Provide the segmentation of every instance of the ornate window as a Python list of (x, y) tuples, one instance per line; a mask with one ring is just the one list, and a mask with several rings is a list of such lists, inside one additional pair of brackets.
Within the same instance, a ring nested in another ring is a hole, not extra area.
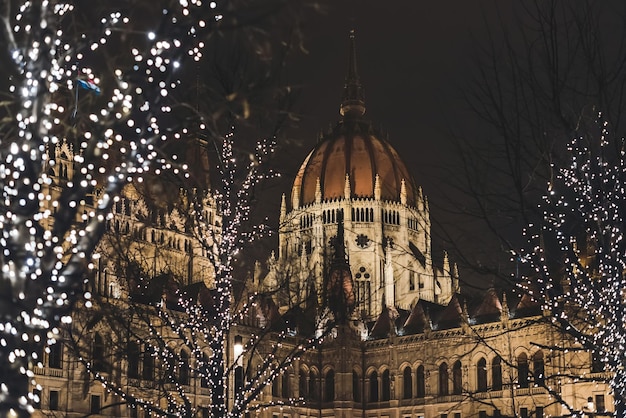
[(138, 343), (130, 340), (127, 344), (127, 374), (129, 378), (139, 378), (140, 348)]
[(477, 373), (477, 392), (487, 392), (487, 373), (486, 362), (485, 358), (480, 358), (477, 363), (476, 367)]
[(317, 372), (315, 370), (311, 370), (309, 374), (308, 391), (310, 401), (311, 400), (318, 400), (319, 398), (318, 388), (317, 384), (318, 376)]
[(447, 363), (443, 362), (439, 367), (439, 394), (440, 396), (444, 396), (449, 394), (448, 383), (449, 376), (448, 375), (448, 368)]
[(58, 369), (62, 368), (62, 364), (63, 346), (61, 342), (57, 341), (56, 343), (49, 346), (48, 349), (49, 350), (48, 355), (48, 367), (52, 368), (56, 368)]
[(502, 374), (501, 357), (495, 357), (492, 362), (492, 390), (499, 391), (497, 390), (502, 390)]
[(280, 381), (278, 378), (274, 378), (272, 381), (271, 388), (272, 397), (279, 397), (280, 393), (280, 386), (279, 388)]
[(324, 401), (329, 402), (334, 401), (335, 395), (335, 375), (333, 370), (329, 370), (326, 374), (325, 378), (324, 397)]
[(412, 372), (411, 368), (408, 366), (404, 368), (403, 373), (403, 398), (405, 399), (409, 399), (413, 396), (412, 393)]
[(355, 369), (352, 374), (352, 380), (353, 398), (354, 402), (360, 402), (361, 400), (361, 384), (360, 377), (357, 371)]
[(518, 383), (520, 388), (529, 388), (529, 366), (527, 357), (525, 353), (523, 353), (518, 356), (517, 360), (518, 372)]
[(142, 374), (142, 378), (145, 380), (153, 380), (154, 378), (155, 362), (153, 354), (153, 349), (149, 346), (147, 346), (143, 355)]
[(240, 391), (243, 389), (244, 379), (244, 370), (242, 366), (236, 366), (234, 371), (235, 381), (235, 390)]
[(365, 267), (361, 266), (358, 270), (356, 274), (354, 275), (356, 288), (356, 292), (357, 312), (361, 312), (367, 315), (371, 312), (370, 282), (370, 275), (367, 271)]
[(93, 369), (96, 371), (104, 371), (105, 367), (105, 345), (104, 340), (100, 334), (96, 332), (94, 337), (92, 349), (92, 359)]
[(543, 385), (545, 380), (544, 359), (542, 351), (537, 351), (533, 356), (533, 376), (535, 385), (539, 386)]
[(376, 371), (373, 371), (370, 375), (369, 382), (370, 388), (370, 392), (369, 401), (372, 402), (378, 402), (379, 400), (378, 375)]
[(390, 401), (391, 389), (390, 374), (389, 370), (385, 370), (382, 375), (382, 395), (381, 400), (384, 401)]
[(457, 395), (461, 394), (463, 389), (462, 384), (462, 366), (460, 361), (456, 361), (453, 366), (453, 394)]
[(306, 370), (302, 368), (300, 370), (299, 377), (299, 381), (298, 385), (299, 391), (299, 396), (302, 398), (306, 399), (308, 394), (307, 375)]
[(425, 376), (425, 370), (423, 365), (421, 365), (417, 368), (416, 373), (416, 383), (417, 381), (416, 390), (416, 394), (417, 398), (424, 398), (426, 393)]
[(290, 390), (290, 386), (289, 375), (288, 371), (284, 371), (281, 376), (281, 394), (282, 398), (289, 398)]
[(359, 234), (356, 239), (356, 243), (360, 248), (364, 248), (368, 247), (370, 241), (366, 234)]
[(179, 365), (179, 383), (183, 385), (189, 385), (190, 381), (190, 373), (189, 358), (189, 354), (182, 348), (180, 352)]
[(591, 372), (594, 373), (600, 373), (604, 371), (605, 369), (605, 365), (600, 353), (598, 351), (594, 350), (591, 354)]

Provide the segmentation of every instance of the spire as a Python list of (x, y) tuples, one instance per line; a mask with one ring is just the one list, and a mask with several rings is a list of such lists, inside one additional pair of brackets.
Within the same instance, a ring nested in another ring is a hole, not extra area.
[(381, 198), (381, 188), (379, 174), (376, 174), (375, 178), (374, 191), (374, 196), (375, 200), (380, 200)]
[(334, 314), (338, 323), (343, 323), (351, 316), (355, 303), (355, 296), (353, 290), (353, 282), (345, 247), (344, 236), (343, 213), (339, 212), (338, 216), (337, 235), (333, 240), (334, 254), (326, 280), (325, 288), (327, 305)]
[(317, 203), (321, 203), (322, 197), (321, 188), (320, 179), (318, 176), (316, 180), (315, 197), (315, 202)]
[(281, 199), (280, 217), (281, 223), (285, 219), (286, 215), (286, 198), (285, 193), (283, 193)]
[(359, 116), (365, 114), (364, 90), (362, 86), (357, 72), (355, 40), (355, 33), (354, 29), (350, 31), (350, 39), (349, 60), (348, 71), (345, 82), (340, 112), (343, 117), (350, 115)]

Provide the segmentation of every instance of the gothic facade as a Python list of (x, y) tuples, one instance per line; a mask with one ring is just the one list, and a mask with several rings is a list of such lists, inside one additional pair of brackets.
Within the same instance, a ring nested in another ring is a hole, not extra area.
[[(601, 361), (550, 324), (550, 312), (528, 296), (516, 297), (491, 289), (478, 301), (465, 299), (459, 285), (457, 266), (443, 253), (438, 264), (432, 250), (430, 210), (428, 200), (389, 141), (365, 117), (365, 101), (356, 66), (356, 56), (352, 34), (348, 72), (337, 125), (322, 135), (302, 164), (289, 193), (282, 196), (278, 249), (266, 267), (252, 273), (255, 287), (272, 293), (274, 310), (266, 310), (233, 328), (230, 344), (242, 348), (253, 334), (304, 300), (311, 312), (329, 311), (335, 321), (332, 332), (319, 346), (307, 351), (289, 365), (258, 396), (256, 404), (263, 407), (245, 415), (270, 418), (297, 417), (427, 418), (540, 417), (572, 416), (566, 405), (598, 414), (612, 408), (608, 374)], [(155, 290), (141, 278), (166, 272), (195, 292), (199, 301), (212, 289), (214, 272), (208, 254), (196, 244), (178, 209), (150, 207), (136, 190), (129, 188), (110, 216), (107, 236), (94, 263), (90, 290), (118, 302), (111, 304), (122, 312), (133, 294), (156, 299), (169, 296), (166, 277)], [(42, 367), (35, 370), (40, 397), (38, 416), (149, 416), (148, 412), (127, 406), (124, 398), (92, 380), (83, 363), (72, 356), (82, 348), (70, 346), (69, 341), (51, 346), (43, 355)], [(168, 396), (155, 384), (155, 368), (163, 367), (142, 349), (140, 340), (150, 334), (103, 333), (113, 327), (77, 313), (76, 326), (88, 336), (85, 355), (89, 354), (91, 371), (106, 374), (121, 386), (143, 388), (159, 402)], [(172, 346), (180, 361), (170, 370), (202, 417), (209, 415), (210, 389), (204, 378), (191, 372), (188, 360), (192, 354), (174, 333)], [(57, 165), (50, 168), (52, 190), (71, 177), (73, 150), (65, 143), (55, 147)], [(245, 361), (234, 368), (228, 395), (231, 399), (250, 374), (243, 365), (254, 366), (256, 354), (239, 351)], [(219, 236), (220, 218), (211, 199), (206, 197), (204, 215)], [(123, 248), (123, 258), (110, 256), (114, 248)], [(113, 346), (123, 347), (124, 356), (111, 352)], [(113, 359), (111, 367), (105, 368), (103, 358)], [(296, 319), (293, 332), (302, 332)], [(146, 322), (156, 327), (161, 318)]]

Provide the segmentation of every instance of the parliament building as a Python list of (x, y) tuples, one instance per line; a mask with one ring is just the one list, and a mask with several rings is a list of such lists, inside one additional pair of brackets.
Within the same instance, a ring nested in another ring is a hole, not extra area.
[[(226, 396), (233, 400), (251, 374), (248, 369), (264, 359), (245, 350), (252, 335), (281, 321), (281, 315), (301, 307), (301, 315), (283, 321), (287, 335), (283, 344), (288, 347), (291, 334), (321, 332), (312, 317), (325, 310), (332, 327), (321, 341), (288, 364), (256, 395), (255, 406), (241, 415), (253, 417), (419, 418), (566, 417), (585, 410), (588, 416), (606, 415), (613, 409), (609, 373), (594, 353), (582, 349), (549, 321), (550, 312), (528, 294), (508, 294), (493, 286), (478, 300), (464, 296), (456, 264), (445, 254), (433, 254), (429, 202), (393, 145), (365, 116), (364, 91), (357, 70), (353, 32), (350, 37), (348, 69), (337, 123), (320, 137), (300, 166), (291, 188), (283, 193), (279, 217), (278, 247), (264, 263), (255, 263), (239, 296), (245, 298), (258, 291), (271, 295), (265, 304), (232, 328), (229, 342), (240, 350)], [(176, 302), (165, 271), (200, 303), (211, 302), (215, 271), (205, 248), (195, 244), (180, 207), (165, 209), (150, 207), (141, 191), (129, 186), (108, 220), (107, 233), (94, 260), (88, 288), (121, 312), (128, 303), (148, 303), (165, 299), (165, 309)], [(98, 374), (114, 382), (127, 393), (159, 397), (153, 402), (164, 405), (171, 395), (160, 390), (155, 375), (164, 365), (145, 347), (137, 331), (78, 306), (72, 332), (46, 350), (35, 372), (39, 399), (35, 416), (153, 416), (93, 377)], [(210, 415), (210, 385), (192, 369), (197, 352), (186, 348), (180, 336), (171, 334), (173, 353), (178, 355), (178, 365), (172, 367), (179, 380), (168, 390), (184, 393), (201, 417)], [(58, 164), (50, 168), (50, 194), (54, 196), (72, 176), (74, 151), (66, 142), (50, 150)], [(222, 217), (207, 192), (203, 216), (219, 240)], [(115, 342), (125, 342), (124, 357), (112, 353)], [(161, 319), (146, 321), (147, 327), (162, 327)], [(122, 256), (109, 256), (113, 248), (123, 248)], [(148, 194), (171, 193), (154, 187)], [(128, 319), (128, 323), (140, 320), (141, 312)], [(203, 155), (196, 148), (187, 155)]]

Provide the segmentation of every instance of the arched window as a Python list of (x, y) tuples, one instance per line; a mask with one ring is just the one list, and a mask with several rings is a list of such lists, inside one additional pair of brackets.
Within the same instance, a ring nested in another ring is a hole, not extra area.
[(529, 381), (528, 377), (529, 371), (528, 359), (525, 353), (521, 353), (517, 358), (518, 374), (518, 383), (520, 388), (529, 388)]
[(105, 347), (104, 340), (100, 334), (96, 332), (94, 336), (92, 351), (92, 359), (93, 369), (96, 371), (104, 371), (105, 365)]
[(389, 401), (390, 399), (391, 386), (390, 381), (390, 374), (389, 370), (385, 370), (382, 375), (382, 395), (381, 400), (384, 401)]
[(495, 357), (492, 362), (492, 390), (499, 391), (497, 390), (502, 390), (502, 376), (501, 357)]
[(591, 372), (594, 373), (600, 373), (604, 371), (605, 369), (605, 364), (600, 352), (594, 349), (591, 353)]
[(189, 385), (190, 379), (189, 355), (183, 348), (180, 352), (179, 367), (179, 383), (183, 385)]
[(142, 379), (147, 380), (153, 380), (154, 378), (155, 362), (153, 354), (153, 350), (151, 346), (146, 346), (143, 356), (142, 369)]
[(438, 383), (439, 393), (440, 396), (444, 396), (449, 394), (448, 383), (448, 368), (447, 363), (443, 362), (439, 367), (439, 379)]
[[(206, 353), (202, 353), (202, 361), (198, 363), (197, 369), (197, 374), (200, 378), (200, 384), (201, 388), (209, 388), (208, 373), (209, 357)], [(237, 373), (235, 377), (237, 385)], [(243, 381), (243, 375), (242, 378)], [(242, 372), (243, 374), (243, 369)]]
[(370, 392), (369, 401), (372, 402), (378, 402), (379, 400), (378, 379), (378, 375), (376, 371), (374, 371), (370, 374), (369, 383), (370, 387), (368, 388), (370, 389), (369, 394)]
[(242, 366), (236, 366), (234, 371), (235, 375), (235, 390), (240, 392), (243, 388), (244, 380), (244, 370)]
[(453, 394), (457, 395), (461, 394), (463, 389), (462, 384), (462, 366), (460, 361), (456, 361), (453, 366)]
[(127, 344), (127, 374), (129, 378), (139, 378), (139, 367), (140, 359), (139, 361), (140, 351), (139, 344), (134, 341), (129, 341)]
[(315, 370), (311, 370), (309, 374), (309, 384), (308, 388), (309, 398), (311, 400), (318, 400), (319, 398), (318, 388), (317, 384), (318, 376), (317, 372)]
[(305, 369), (301, 368), (299, 374), (299, 383), (298, 387), (299, 389), (299, 397), (306, 399), (307, 397), (308, 392), (307, 387), (307, 374)]
[(326, 374), (325, 378), (324, 395), (324, 402), (330, 402), (334, 401), (335, 395), (335, 375), (333, 370), (329, 370)]
[(477, 363), (476, 367), (477, 375), (477, 392), (487, 392), (487, 373), (486, 362), (485, 358), (480, 358)]
[(426, 393), (425, 376), (425, 370), (423, 365), (421, 365), (417, 368), (416, 373), (416, 383), (417, 381), (416, 390), (416, 394), (417, 398), (424, 398)]
[(404, 368), (403, 373), (403, 398), (405, 399), (409, 399), (413, 396), (412, 393), (412, 373), (411, 368), (408, 366)]
[(288, 371), (284, 371), (281, 377), (281, 394), (282, 398), (289, 398), (290, 390), (290, 386), (289, 381), (290, 377)]
[(280, 389), (279, 384), (280, 382), (278, 378), (274, 378), (274, 380), (272, 380), (271, 390), (272, 394), (272, 397), (279, 397), (280, 393)]
[(360, 402), (361, 400), (361, 386), (360, 377), (357, 371), (353, 371), (352, 376), (353, 401), (356, 402)]
[(535, 385), (539, 386), (543, 385), (545, 380), (544, 359), (542, 351), (537, 351), (533, 356), (533, 376)]
[(49, 346), (48, 349), (48, 367), (53, 368), (60, 369), (62, 368), (62, 364), (63, 346), (61, 342), (57, 341), (56, 343)]

